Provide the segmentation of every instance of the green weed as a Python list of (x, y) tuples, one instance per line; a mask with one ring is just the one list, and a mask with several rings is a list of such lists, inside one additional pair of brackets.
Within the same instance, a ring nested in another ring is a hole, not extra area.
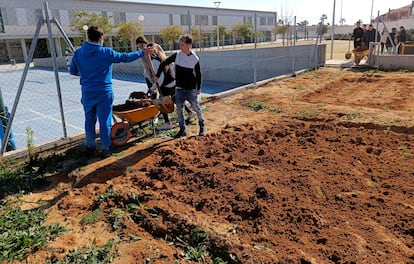
[(408, 159), (412, 156), (411, 155), (408, 151), (408, 147), (404, 145), (401, 145), (399, 148), (400, 151), (401, 149), (402, 153), (403, 154), (401, 154), (403, 158), (407, 160)]
[(36, 149), (34, 143), (34, 132), (30, 127), (26, 127), (26, 128), (27, 146), (29, 158), (30, 161), (34, 161), (37, 159), (38, 155), (38, 154), (36, 151)]
[(200, 262), (205, 263), (206, 259), (205, 258), (209, 256), (206, 243), (207, 243), (208, 234), (205, 232), (200, 228), (197, 227), (192, 230), (192, 234), (189, 240), (190, 241), (185, 241), (181, 238), (178, 237), (176, 238), (180, 245), (184, 250), (185, 251), (181, 252), (181, 256), (188, 260), (196, 261)]
[(52, 259), (46, 263), (61, 264), (85, 264), (106, 263), (110, 263), (119, 255), (114, 247), (114, 241), (110, 240), (102, 247), (97, 247), (94, 239), (92, 245), (87, 247), (80, 248), (76, 248), (72, 250), (70, 250), (68, 254), (61, 260)]
[(23, 260), (33, 253), (40, 249), (50, 241), (62, 234), (65, 230), (60, 224), (54, 223), (48, 226), (43, 225), (46, 217), (45, 211), (39, 210), (31, 210), (23, 211), (18, 207), (14, 207), (7, 203), (0, 206), (0, 264), (4, 261), (14, 261)]
[(348, 120), (353, 120), (358, 118), (362, 115), (361, 114), (357, 112), (355, 113), (347, 113), (346, 116)]
[(90, 212), (86, 214), (84, 218), (82, 219), (81, 223), (86, 224), (92, 224), (97, 222), (101, 219), (102, 215), (102, 211), (100, 209), (96, 209), (96, 210)]
[(270, 108), (269, 107), (269, 106), (266, 102), (260, 101), (255, 100), (257, 99), (253, 99), (248, 105), (248, 106), (251, 110), (258, 111), (266, 109)]

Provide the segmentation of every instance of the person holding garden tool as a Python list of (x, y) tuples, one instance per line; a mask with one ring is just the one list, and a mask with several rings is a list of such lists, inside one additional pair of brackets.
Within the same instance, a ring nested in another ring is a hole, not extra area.
[(179, 37), (180, 50), (170, 56), (164, 61), (160, 65), (153, 81), (157, 82), (164, 68), (168, 65), (174, 62), (175, 64), (176, 86), (176, 96), (175, 96), (180, 129), (175, 138), (187, 135), (186, 124), (184, 118), (183, 109), (185, 101), (187, 100), (195, 111), (197, 115), (199, 124), (199, 136), (206, 136), (206, 129), (203, 114), (196, 97), (201, 93), (201, 86), (202, 82), (201, 75), (201, 69), (199, 59), (195, 52), (191, 50), (192, 43), (192, 39), (191, 35), (186, 34)]
[[(173, 67), (173, 63), (165, 67), (160, 76), (157, 83), (155, 81), (149, 90), (153, 93), (158, 90), (161, 97), (170, 96), (173, 103), (175, 103), (175, 86), (176, 84)], [(162, 48), (152, 42), (147, 45), (148, 48), (153, 48), (155, 53), (151, 56), (150, 65), (150, 70), (155, 77), (155, 72), (159, 70), (160, 63), (166, 59), (166, 55)], [(168, 113), (174, 111), (174, 107), (171, 111), (163, 111), (162, 113), (164, 121), (164, 124), (159, 127), (160, 130), (168, 130), (172, 128), (171, 123), (169, 119)], [(185, 105), (185, 109), (188, 117), (188, 121), (195, 114), (189, 107)], [(162, 104), (163, 100), (165, 104), (165, 99), (160, 101)], [(155, 103), (159, 102), (156, 99)]]

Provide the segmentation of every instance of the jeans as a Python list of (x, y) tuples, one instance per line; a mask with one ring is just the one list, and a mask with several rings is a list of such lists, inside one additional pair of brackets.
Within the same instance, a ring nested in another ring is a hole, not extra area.
[(187, 101), (191, 104), (192, 108), (196, 113), (198, 118), (199, 125), (203, 127), (204, 125), (204, 120), (202, 112), (199, 104), (197, 100), (197, 90), (195, 89), (183, 89), (176, 87), (175, 97), (175, 101), (177, 108), (177, 112), (179, 124), (179, 126), (181, 130), (185, 130), (185, 122), (183, 110), (185, 101)]
[(101, 146), (103, 150), (108, 150), (111, 144), (110, 131), (112, 119), (112, 106), (114, 98), (113, 91), (107, 91), (103, 92), (83, 92), (81, 101), (83, 105), (85, 116), (85, 125), (86, 143), (86, 147), (91, 148), (96, 148), (96, 128), (95, 128), (97, 120), (99, 121), (99, 130), (101, 142)]

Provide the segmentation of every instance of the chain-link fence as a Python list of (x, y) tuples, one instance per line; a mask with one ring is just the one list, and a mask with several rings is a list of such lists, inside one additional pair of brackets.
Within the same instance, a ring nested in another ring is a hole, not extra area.
[[(200, 58), (203, 77), (203, 97), (243, 85), (304, 69), (308, 69), (325, 63), (325, 47), (310, 43), (307, 45), (282, 47), (273, 41), (271, 30), (276, 19), (270, 11), (266, 20), (256, 19), (255, 13), (244, 13), (232, 11), (221, 12), (230, 22), (239, 23), (249, 18), (254, 24), (253, 30), (261, 29), (260, 39), (264, 42), (253, 44), (254, 34), (244, 40), (231, 35), (223, 35), (217, 44), (214, 24), (219, 24), (215, 9), (210, 16), (201, 8), (168, 10), (168, 7), (148, 4), (135, 5), (125, 3), (78, 1), (75, 7), (68, 1), (55, 1), (49, 5), (36, 0), (30, 1), (17, 0), (13, 1), (0, 0), (0, 73), (0, 94), (8, 111), (0, 110), (1, 117), (4, 122), (0, 134), (2, 141), (8, 136), (18, 150), (30, 144), (40, 144), (84, 133), (84, 115), (81, 101), (81, 91), (78, 77), (69, 74), (68, 67), (71, 61), (72, 47), (78, 48), (86, 38), (87, 21), (101, 22), (111, 29), (106, 35), (105, 45), (122, 52), (136, 50), (135, 38), (143, 32), (148, 40), (159, 43), (169, 54), (177, 48), (177, 37), (169, 39), (160, 32), (169, 26), (181, 29), (179, 33), (190, 32), (199, 37), (195, 38), (193, 47)], [(114, 64), (113, 84), (115, 96), (114, 104), (123, 103), (133, 91), (147, 91), (143, 69), (139, 60), (129, 63)], [(121, 36), (119, 24), (132, 22), (131, 28), (138, 27), (141, 31), (129, 31)], [(160, 12), (160, 8), (167, 8), (164, 13)], [(12, 115), (7, 118), (7, 112)]]

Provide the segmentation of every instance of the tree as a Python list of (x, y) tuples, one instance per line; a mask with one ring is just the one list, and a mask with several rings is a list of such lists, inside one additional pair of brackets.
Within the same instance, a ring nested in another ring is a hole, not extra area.
[(304, 39), (308, 38), (307, 37), (307, 28), (306, 28), (309, 23), (307, 20), (303, 20), (305, 21), (302, 21), (298, 23), (297, 22), (298, 27), (300, 27), (302, 31), (303, 33), (304, 31)]
[(136, 50), (136, 46), (135, 41), (138, 36), (142, 35), (142, 23), (130, 22), (122, 22), (118, 24), (117, 23), (116, 29), (117, 27), (116, 35), (119, 39), (121, 41), (130, 41), (132, 50)]
[(245, 21), (234, 25), (232, 31), (234, 34), (234, 36), (242, 39), (242, 44), (244, 44), (244, 41), (245, 37), (252, 37), (253, 33), (253, 25), (249, 22)]
[(99, 26), (102, 28), (106, 36), (107, 37), (111, 35), (112, 34), (113, 26), (109, 21), (110, 17), (99, 14), (93, 12), (81, 11), (76, 11), (74, 17), (71, 21), (71, 25), (70, 27), (72, 31), (78, 32), (82, 34), (86, 31), (82, 28), (86, 25), (87, 26), (93, 26), (91, 25)]
[(346, 21), (346, 19), (345, 18), (341, 18), (339, 22), (342, 27)]
[(203, 40), (203, 36), (202, 36), (200, 28), (197, 26), (192, 26), (191, 29), (191, 34), (193, 39), (193, 43), (197, 43), (199, 48), (200, 48), (201, 51), (201, 41)]
[(276, 35), (280, 34), (282, 37), (283, 46), (285, 46), (285, 43), (286, 35), (288, 35), (290, 26), (289, 23), (285, 24), (283, 20), (279, 20), (276, 26), (273, 28), (272, 32)]
[(169, 50), (171, 51), (175, 43), (178, 43), (178, 39), (181, 34), (182, 36), (183, 31), (181, 27), (179, 26), (168, 26), (166, 27), (161, 29), (160, 32), (160, 36), (163, 40), (165, 42), (169, 45)]
[(283, 47), (285, 44), (285, 40), (290, 34), (290, 28), (292, 24), (293, 26), (293, 16), (291, 11), (290, 11), (288, 6), (283, 7), (282, 5), (279, 12), (277, 12), (281, 15), (278, 17), (280, 17), (279, 21), (277, 21), (276, 25), (273, 31), (276, 34), (280, 34), (282, 35)]
[[(223, 45), (225, 44), (224, 41), (225, 37), (229, 35), (229, 32), (227, 32), (226, 27), (223, 25), (218, 25), (219, 29), (219, 37), (221, 37), (223, 44)], [(217, 26), (213, 29), (211, 37), (216, 40), (217, 38)]]

